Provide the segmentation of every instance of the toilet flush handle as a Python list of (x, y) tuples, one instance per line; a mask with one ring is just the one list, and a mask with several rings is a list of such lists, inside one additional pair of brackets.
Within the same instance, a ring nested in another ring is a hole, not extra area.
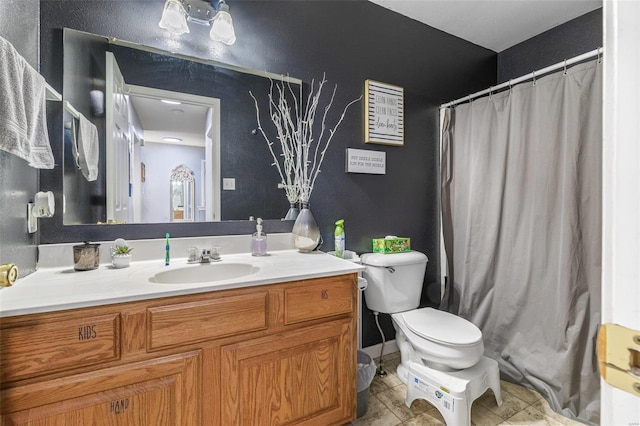
[(390, 273), (394, 273), (395, 271), (396, 270), (392, 267), (385, 267)]

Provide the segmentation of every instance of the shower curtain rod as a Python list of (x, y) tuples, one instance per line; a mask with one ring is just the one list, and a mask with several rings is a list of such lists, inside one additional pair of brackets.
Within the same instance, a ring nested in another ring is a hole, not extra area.
[(491, 86), (487, 89), (475, 93), (445, 104), (440, 105), (440, 109), (456, 105), (463, 102), (468, 102), (474, 99), (501, 89), (512, 86), (521, 82), (536, 78), (554, 71), (585, 60), (595, 56), (601, 56), (604, 48), (600, 47), (594, 50), (575, 57), (541, 69), (525, 75), (508, 81), (495, 86)]

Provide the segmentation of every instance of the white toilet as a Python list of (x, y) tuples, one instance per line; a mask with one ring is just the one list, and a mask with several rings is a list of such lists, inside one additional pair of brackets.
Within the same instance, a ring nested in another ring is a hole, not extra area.
[(408, 407), (415, 398), (426, 399), (438, 408), (449, 425), (470, 424), (471, 403), (488, 389), (492, 389), (499, 406), (501, 402), (498, 365), (496, 361), (483, 356), (484, 348), (481, 331), (471, 322), (449, 313), (430, 308), (417, 309), (419, 305), (428, 256), (416, 251), (403, 253), (386, 254), (368, 253), (361, 255), (361, 262), (366, 268), (363, 274), (368, 283), (364, 293), (367, 306), (374, 312), (391, 314), (396, 333), (396, 339), (401, 355), (401, 363), (397, 369), (398, 376), (408, 387), (406, 403)]

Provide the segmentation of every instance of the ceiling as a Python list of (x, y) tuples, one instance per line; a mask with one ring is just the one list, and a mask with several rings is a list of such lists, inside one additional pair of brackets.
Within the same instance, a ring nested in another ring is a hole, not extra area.
[(369, 0), (374, 3), (488, 49), (499, 52), (541, 33), (602, 6), (602, 0)]
[(172, 104), (165, 103), (158, 99), (148, 98), (141, 96), (130, 95), (130, 100), (139, 120), (141, 127), (144, 131), (144, 138), (146, 142), (163, 143), (162, 137), (176, 137), (183, 140), (173, 144), (205, 147), (205, 139), (206, 122), (208, 107), (186, 103)]

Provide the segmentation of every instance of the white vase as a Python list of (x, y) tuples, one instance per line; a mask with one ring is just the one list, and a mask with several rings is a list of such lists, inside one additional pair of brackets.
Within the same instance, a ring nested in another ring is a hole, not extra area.
[(132, 256), (131, 254), (114, 254), (112, 257), (112, 263), (113, 267), (117, 269), (129, 267)]
[(307, 203), (303, 205), (295, 222), (293, 228), (292, 233), (294, 237), (294, 245), (299, 251), (304, 253), (311, 252), (318, 246), (321, 236), (319, 228), (311, 211)]
[(290, 203), (290, 208), (287, 213), (284, 219), (285, 220), (296, 220), (299, 214), (299, 210), (297, 206), (293, 203)]

